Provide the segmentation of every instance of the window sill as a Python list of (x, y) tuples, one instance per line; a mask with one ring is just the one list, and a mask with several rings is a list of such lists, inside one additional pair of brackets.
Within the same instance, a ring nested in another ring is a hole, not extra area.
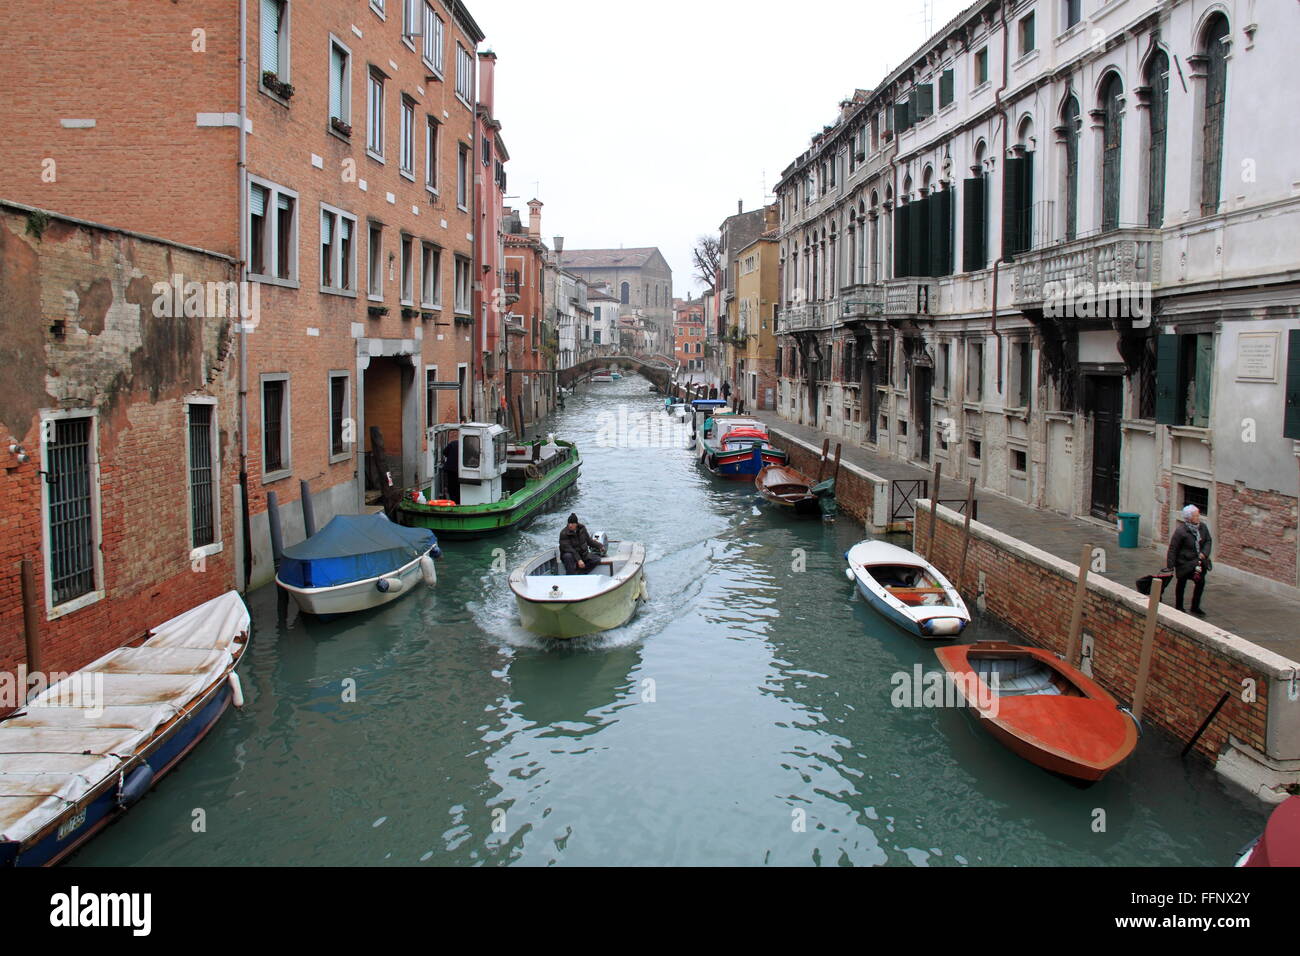
[(382, 303), (384, 300), (382, 294), (369, 293), (367, 296), (367, 301), (377, 303)]
[(473, 108), (469, 101), (458, 92), (455, 92), (455, 99), (459, 101), (464, 107), (472, 112)]
[(991, 86), (991, 80), (985, 80), (978, 84), (968, 95), (969, 98), (973, 98), (987, 91)]
[(370, 146), (366, 146), (366, 156), (382, 165), (386, 165), (386, 162), (382, 154), (376, 153)]
[(259, 92), (266, 96), (270, 99), (287, 109), (290, 107), (290, 101), (275, 93), (262, 82), (259, 80), (258, 88)]
[(468, 209), (466, 205), (458, 203), (457, 205), (457, 209), (462, 212), (468, 213)]
[(300, 287), (297, 278), (291, 278), (287, 279), (271, 276), (267, 276), (249, 273), (248, 279), (259, 283), (293, 289), (297, 289)]
[[(327, 122), (326, 131), (329, 134), (347, 145), (351, 146), (352, 142), (350, 137), (343, 134), (333, 128), (332, 124)], [(351, 125), (349, 122), (347, 125)]]
[(224, 551), (224, 542), (215, 542), (215, 543), (203, 546), (196, 547), (191, 549), (189, 557), (191, 562), (203, 558), (212, 557)]
[(422, 56), (421, 61), (428, 71), (428, 75), (426, 76), (426, 80), (433, 79), (444, 83), (444, 76), (443, 71), (428, 60)]
[(282, 481), (292, 476), (292, 468), (286, 468), (273, 472), (262, 475), (261, 485), (266, 485)]
[(1034, 61), (1039, 56), (1039, 50), (1036, 48), (1022, 54), (1019, 58), (1012, 62), (1012, 70), (1018, 70)]
[(46, 621), (52, 621), (68, 615), (98, 602), (106, 596), (106, 591), (98, 590), (86, 594), (51, 608), (47, 608)]
[(421, 303), (420, 308), (422, 311), (439, 312), (443, 311), (443, 306), (439, 303)]
[(318, 291), (322, 294), (332, 295), (347, 298), (355, 299), (359, 296), (356, 291), (331, 287), (320, 286)]
[(431, 197), (435, 199), (439, 198), (439, 191), (437, 187), (431, 186), (426, 183), (425, 190), (429, 193)]
[(381, 7), (377, 6), (372, 1), (369, 5), (371, 11), (382, 21), (386, 22), (387, 18), (385, 13)]
[(402, 44), (413, 52), (418, 52), (417, 48), (414, 43), (413, 40), (405, 35), (403, 35), (401, 39)]
[(399, 175), (404, 178), (412, 182), (416, 182), (416, 178), (412, 170), (399, 169)]
[(329, 464), (334, 465), (352, 460), (354, 456), (352, 452), (341, 453), (343, 454), (331, 455), (329, 458)]

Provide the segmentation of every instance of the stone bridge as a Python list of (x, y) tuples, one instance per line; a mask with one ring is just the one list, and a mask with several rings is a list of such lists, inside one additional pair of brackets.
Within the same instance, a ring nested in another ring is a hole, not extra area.
[(560, 370), (557, 377), (560, 386), (571, 389), (576, 382), (585, 380), (594, 372), (612, 367), (642, 375), (663, 392), (668, 389), (675, 367), (665, 357), (653, 356), (643, 358), (624, 355), (617, 355), (593, 358), (566, 369)]

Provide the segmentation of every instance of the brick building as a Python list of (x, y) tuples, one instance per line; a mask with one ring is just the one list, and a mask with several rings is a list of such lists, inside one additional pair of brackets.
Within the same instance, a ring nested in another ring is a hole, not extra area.
[(535, 422), (555, 409), (554, 377), (549, 372), (554, 367), (555, 351), (550, 345), (552, 325), (547, 322), (546, 269), (549, 252), (541, 236), (541, 214), (544, 204), (535, 198), (528, 203), (529, 215), (526, 227), (515, 210), (507, 210), (504, 217), (505, 302), (508, 308), (506, 327), (510, 338), (509, 367), (506, 373), (509, 379), (509, 398), (513, 412), (518, 413), (518, 401), (523, 401), (523, 425)]
[(774, 204), (768, 210), (773, 227), (736, 253), (734, 267), (736, 271), (734, 309), (736, 317), (731, 350), (732, 364), (727, 378), (746, 409), (775, 409), (777, 385), (775, 325), (779, 310), (779, 280), (778, 231), (775, 227), (776, 209)]
[(706, 332), (704, 322), (704, 299), (688, 300), (675, 299), (674, 304), (673, 352), (680, 370), (691, 372), (702, 372), (705, 368), (705, 352)]
[[(75, 670), (155, 625), (229, 589), (234, 572), (238, 512), (230, 506), (238, 482), (237, 423), (238, 376), (232, 320), (240, 317), (236, 261), (230, 257), (5, 202), (0, 204), (0, 409), (0, 672)], [(30, 564), (34, 632), (26, 633), (21, 562)], [(27, 641), (39, 650), (29, 659)]]
[[(406, 487), (429, 480), (435, 463), (431, 428), (484, 413), (480, 357), (485, 330), (474, 310), (477, 225), (474, 178), (482, 147), (475, 134), (478, 46), (484, 36), (462, 3), (431, 0), (264, 0), (246, 3), (246, 23), (235, 0), (151, 6), (148, 29), (141, 29), (140, 12), (122, 0), (71, 8), (24, 2), (9, 6), (0, 52), (23, 63), (32, 91), (0, 119), (0, 193), (8, 198), (213, 251), (241, 262), (239, 278), (259, 287), (261, 320), (244, 324), (234, 346), (244, 385), (229, 451), (246, 480), (251, 549), (236, 522), (236, 582), (264, 583), (272, 577), (265, 497), (274, 490), (282, 507), (286, 545), (303, 535), (298, 499), (300, 481), (308, 481), (319, 524), (337, 513), (354, 513), (389, 480)], [(60, 45), (18, 49), (22, 37), (59, 34)], [(75, 49), (87, 83), (68, 81), (68, 51)], [(371, 429), (378, 427), (388, 458), (372, 456)], [(223, 502), (223, 512), (242, 515), (245, 503), (236, 495)], [(435, 390), (434, 383), (456, 383), (458, 391)]]

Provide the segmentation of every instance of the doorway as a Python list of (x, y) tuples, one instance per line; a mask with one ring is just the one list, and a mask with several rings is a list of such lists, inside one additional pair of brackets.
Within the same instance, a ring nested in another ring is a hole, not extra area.
[(913, 368), (914, 398), (913, 418), (915, 423), (917, 448), (915, 458), (928, 463), (931, 459), (931, 435), (932, 391), (934, 370), (930, 367), (918, 365)]
[(1087, 377), (1085, 391), (1085, 410), (1092, 417), (1093, 423), (1090, 510), (1092, 516), (1108, 521), (1116, 520), (1119, 505), (1121, 446), (1121, 425), (1123, 402), (1122, 377), (1109, 375), (1092, 375)]

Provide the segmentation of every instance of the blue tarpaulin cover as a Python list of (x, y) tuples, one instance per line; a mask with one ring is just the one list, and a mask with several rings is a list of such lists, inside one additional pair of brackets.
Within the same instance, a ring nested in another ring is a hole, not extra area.
[(301, 543), (285, 549), (278, 576), (285, 584), (301, 588), (329, 587), (382, 576), (403, 567), (427, 552), (436, 544), (436, 537), (431, 530), (399, 526), (378, 513), (371, 515), (337, 516), (315, 535)]

